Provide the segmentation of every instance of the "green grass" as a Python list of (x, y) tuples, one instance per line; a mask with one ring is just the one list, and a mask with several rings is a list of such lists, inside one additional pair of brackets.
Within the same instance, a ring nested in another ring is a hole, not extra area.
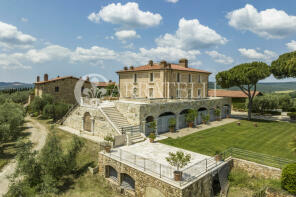
[(213, 128), (194, 133), (187, 136), (175, 139), (170, 138), (160, 141), (162, 143), (208, 155), (214, 155), (216, 151), (223, 151), (231, 147), (234, 147), (247, 150), (284, 158), (296, 160), (296, 154), (292, 152), (288, 144), (296, 134), (296, 123), (280, 122), (257, 121), (258, 127), (254, 127), (254, 122), (244, 120), (240, 120), (242, 126), (238, 126), (236, 122)]
[[(67, 177), (69, 184), (67, 184), (61, 193), (57, 195), (51, 195), (49, 196), (62, 197), (106, 197), (116, 197), (120, 195), (115, 192), (110, 186), (104, 178), (97, 174), (93, 175), (87, 170), (89, 166), (93, 167), (97, 165), (98, 161), (98, 153), (100, 149), (99, 145), (83, 138), (81, 138), (84, 142), (84, 146), (76, 158), (77, 160), (78, 169), (77, 173)], [(62, 141), (62, 145), (65, 149), (71, 141), (73, 135), (57, 128), (58, 127), (51, 128), (50, 121), (46, 120), (37, 120), (42, 124), (46, 126), (50, 131), (55, 131), (57, 136)]]

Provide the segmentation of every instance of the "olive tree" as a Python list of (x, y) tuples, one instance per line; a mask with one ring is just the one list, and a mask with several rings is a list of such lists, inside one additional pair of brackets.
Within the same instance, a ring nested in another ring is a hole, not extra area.
[(257, 84), (259, 81), (264, 79), (270, 76), (270, 71), (269, 67), (266, 63), (262, 62), (252, 62), (250, 63), (244, 63), (236, 66), (226, 71), (219, 72), (216, 76), (216, 80), (217, 84), (221, 86), (223, 88), (228, 88), (233, 87), (235, 86), (240, 88), (242, 92), (248, 96), (248, 120), (251, 120), (251, 116), (253, 100), (256, 94)]

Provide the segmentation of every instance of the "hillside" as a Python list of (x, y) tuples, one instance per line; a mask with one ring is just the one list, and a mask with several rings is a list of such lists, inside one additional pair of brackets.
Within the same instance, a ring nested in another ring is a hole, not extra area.
[[(281, 91), (294, 90), (296, 91), (296, 82), (272, 82), (270, 83), (259, 83), (257, 87), (257, 90), (265, 93), (269, 93), (277, 91)], [(209, 85), (209, 89), (213, 89), (214, 87), (214, 82), (210, 82)], [(234, 88), (229, 88), (232, 90), (240, 90), (239, 88), (233, 87)], [(222, 88), (217, 86), (217, 89), (221, 89)]]
[(0, 90), (8, 89), (23, 88), (29, 88), (33, 87), (33, 84), (24, 83), (20, 82), (0, 82)]

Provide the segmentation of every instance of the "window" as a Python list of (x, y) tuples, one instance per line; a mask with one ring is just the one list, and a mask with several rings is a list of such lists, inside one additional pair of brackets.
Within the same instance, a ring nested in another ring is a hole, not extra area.
[(150, 82), (153, 82), (154, 80), (154, 74), (152, 73), (150, 73)]
[(180, 98), (180, 90), (178, 88), (176, 91), (176, 98)]
[(134, 83), (137, 83), (137, 74), (134, 74)]
[(153, 98), (153, 88), (149, 88), (149, 98)]
[(199, 75), (198, 73), (197, 78), (198, 83), (201, 83), (200, 73)]
[(192, 75), (190, 73), (188, 76), (188, 82), (191, 83), (192, 81)]
[(57, 87), (59, 86), (55, 87), (55, 92), (59, 92), (59, 87)]
[(133, 91), (133, 96), (136, 97), (137, 95), (137, 88), (134, 88)]
[(200, 99), (201, 95), (201, 89), (198, 89), (198, 96)]
[(190, 89), (188, 89), (188, 98), (192, 98), (192, 90)]
[(177, 82), (180, 82), (180, 73), (177, 73)]

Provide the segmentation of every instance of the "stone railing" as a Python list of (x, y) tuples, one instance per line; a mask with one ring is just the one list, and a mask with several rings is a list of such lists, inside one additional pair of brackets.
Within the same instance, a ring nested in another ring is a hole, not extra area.
[(102, 102), (99, 98), (95, 98), (81, 97), (80, 105), (82, 106), (93, 107), (99, 107)]

